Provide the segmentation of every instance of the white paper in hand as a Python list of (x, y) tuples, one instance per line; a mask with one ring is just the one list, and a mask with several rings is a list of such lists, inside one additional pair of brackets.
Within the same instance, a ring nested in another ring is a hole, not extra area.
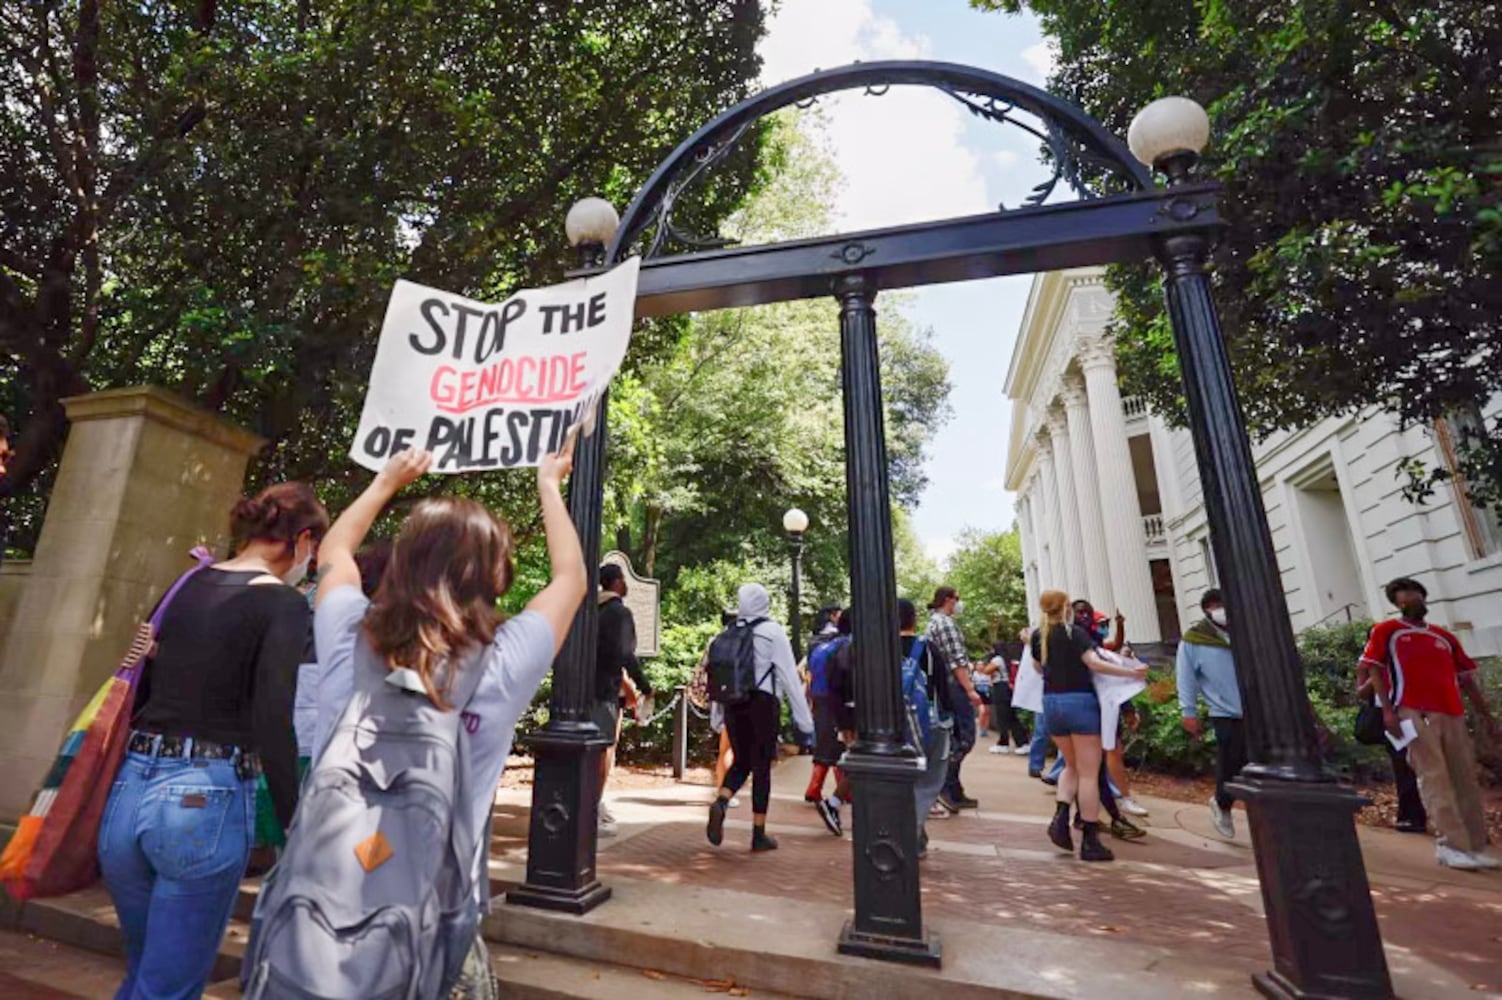
[(1401, 751), (1418, 738), (1418, 732), (1415, 724), (1412, 719), (1402, 719), (1400, 723), (1401, 736), (1396, 737), (1390, 732), (1385, 733), (1386, 737), (1396, 751)]

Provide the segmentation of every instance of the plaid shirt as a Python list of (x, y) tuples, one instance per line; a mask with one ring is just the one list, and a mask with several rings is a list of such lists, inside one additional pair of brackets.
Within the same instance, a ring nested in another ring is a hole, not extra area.
[(928, 624), (927, 635), (929, 642), (939, 650), (945, 661), (946, 669), (951, 670), (962, 668), (969, 668), (971, 664), (966, 652), (963, 636), (953, 618), (940, 612), (934, 611), (931, 616)]

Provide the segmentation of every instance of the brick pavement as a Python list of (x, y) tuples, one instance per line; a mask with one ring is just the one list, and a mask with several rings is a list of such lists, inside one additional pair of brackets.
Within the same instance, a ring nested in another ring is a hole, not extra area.
[[(922, 871), (925, 913), (997, 926), (999, 949), (1010, 925), (1086, 937), (1161, 945), (1258, 972), (1271, 964), (1246, 830), (1230, 845), (1209, 834), (1206, 808), (1150, 799), (1155, 827), (1144, 842), (1110, 842), (1119, 859), (1115, 865), (1087, 865), (1054, 852), (1043, 832), (1052, 803), (1015, 758), (977, 755), (966, 764), (967, 784), (982, 802), (981, 811), (929, 824), (933, 847)], [(829, 837), (812, 809), (800, 801), (808, 763), (794, 758), (778, 765), (770, 821), (783, 846), (775, 853), (752, 856), (748, 851), (750, 811), (745, 805), (731, 812), (724, 846), (715, 850), (703, 840), (704, 808), (710, 789), (681, 785), (655, 790), (629, 789), (610, 797), (624, 830), (619, 840), (601, 840), (600, 877), (618, 876), (852, 905), (850, 839)], [(1361, 831), (1385, 941), (1457, 976), (1478, 994), (1502, 993), (1502, 874), (1453, 873), (1434, 867), (1429, 842), (1378, 830)], [(497, 826), (497, 848), (513, 860), (525, 859), (525, 807)]]

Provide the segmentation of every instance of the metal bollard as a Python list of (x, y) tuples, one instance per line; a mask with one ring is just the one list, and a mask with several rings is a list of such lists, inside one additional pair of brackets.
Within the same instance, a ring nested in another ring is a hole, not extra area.
[(673, 775), (675, 780), (682, 781), (686, 770), (688, 743), (689, 711), (689, 700), (684, 686), (678, 686), (677, 691), (678, 703), (675, 715), (673, 746)]

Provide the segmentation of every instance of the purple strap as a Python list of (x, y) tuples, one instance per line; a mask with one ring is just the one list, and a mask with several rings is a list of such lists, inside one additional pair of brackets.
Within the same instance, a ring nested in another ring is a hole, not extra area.
[(190, 555), (197, 560), (197, 565), (187, 571), (176, 580), (159, 603), (155, 611), (148, 620), (154, 632), (159, 631), (167, 608), (190, 578), (213, 562), (213, 556), (206, 548), (199, 546), (191, 550)]

